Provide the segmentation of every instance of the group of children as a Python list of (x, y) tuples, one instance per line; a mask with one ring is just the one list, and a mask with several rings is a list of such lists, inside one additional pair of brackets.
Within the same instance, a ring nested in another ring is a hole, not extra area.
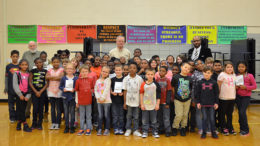
[[(192, 61), (190, 60), (186, 61), (183, 56), (177, 56), (176, 63), (174, 58), (171, 54), (164, 60), (161, 61), (159, 56), (155, 55), (149, 61), (145, 59), (140, 59), (142, 54), (140, 49), (135, 49), (133, 59), (127, 60), (123, 57), (119, 58), (111, 58), (107, 55), (101, 57), (90, 54), (86, 58), (82, 52), (77, 53), (73, 59), (69, 60), (69, 55), (68, 51), (60, 51), (50, 60), (51, 64), (48, 64), (47, 53), (43, 52), (40, 57), (34, 60), (35, 66), (30, 72), (28, 69), (28, 64), (27, 60), (21, 59), (18, 63), (19, 55), (19, 51), (15, 50), (11, 52), (12, 63), (6, 66), (6, 87), (5, 92), (8, 93), (9, 116), (11, 122), (17, 121), (17, 130), (21, 130), (21, 126), (23, 123), (23, 131), (30, 132), (34, 129), (42, 129), (44, 105), (49, 100), (51, 107), (51, 124), (50, 129), (60, 129), (62, 112), (65, 118), (65, 126), (64, 133), (75, 133), (76, 124), (79, 115), (80, 123), (80, 128), (76, 135), (90, 135), (94, 129), (92, 125), (96, 125), (97, 135), (109, 135), (111, 125), (113, 126), (114, 134), (130, 136), (132, 132), (134, 136), (147, 137), (150, 131), (155, 138), (161, 137), (158, 135), (165, 133), (166, 137), (177, 135), (179, 130), (181, 136), (186, 136), (186, 131), (195, 132), (196, 126), (202, 138), (206, 138), (207, 133), (211, 133), (213, 138), (218, 138), (217, 132), (217, 127), (223, 135), (236, 134), (232, 125), (232, 115), (235, 103), (237, 104), (239, 114), (240, 132), (241, 135), (249, 135), (249, 129), (247, 119), (246, 110), (250, 102), (251, 91), (256, 89), (256, 83), (253, 75), (247, 72), (247, 64), (239, 61), (237, 69), (238, 73), (236, 76), (234, 65), (230, 62), (226, 62), (223, 68), (220, 61), (207, 58), (205, 63), (201, 60)], [(31, 127), (26, 123), (25, 110), (28, 99), (32, 97), (33, 109), (33, 118)], [(16, 111), (14, 107), (16, 101)]]

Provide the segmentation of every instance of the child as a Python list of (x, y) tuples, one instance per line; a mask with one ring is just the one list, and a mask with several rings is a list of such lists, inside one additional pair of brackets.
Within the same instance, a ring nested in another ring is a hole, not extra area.
[(142, 137), (145, 138), (148, 136), (149, 124), (150, 122), (152, 129), (153, 137), (157, 138), (161, 137), (158, 135), (157, 120), (157, 112), (159, 109), (160, 104), (161, 92), (160, 85), (156, 82), (154, 80), (155, 71), (151, 69), (147, 69), (146, 71), (146, 75), (147, 81), (143, 82), (140, 89), (140, 103), (142, 111), (142, 124), (143, 124), (142, 128), (143, 132)]
[(239, 74), (237, 75), (243, 75), (244, 85), (241, 85), (237, 86), (237, 93), (236, 102), (238, 109), (239, 117), (240, 131), (240, 135), (244, 136), (248, 136), (249, 134), (249, 130), (247, 118), (246, 110), (250, 102), (251, 91), (257, 88), (255, 79), (254, 79), (253, 75), (247, 72), (247, 63), (243, 61), (239, 62), (238, 63), (238, 70)]
[(149, 62), (149, 66), (150, 68), (155, 70), (157, 73), (158, 70), (157, 65), (157, 61), (153, 59), (152, 58)]
[(176, 114), (173, 125), (173, 129), (172, 133), (174, 137), (175, 136), (177, 135), (177, 130), (181, 125), (180, 134), (182, 136), (186, 136), (186, 132), (185, 128), (187, 125), (188, 115), (190, 107), (191, 101), (191, 95), (190, 97), (192, 81), (188, 74), (190, 71), (190, 66), (187, 62), (183, 62), (181, 66), (181, 73), (176, 75), (173, 77), (171, 82), (172, 88), (172, 92), (175, 96), (174, 102), (175, 108), (175, 114)]
[[(170, 104), (170, 125), (174, 124), (173, 123), (173, 122), (175, 115), (174, 99), (174, 94), (172, 93)], [(180, 73), (180, 69), (178, 64), (176, 63), (174, 63), (172, 70), (173, 77), (178, 74)]]
[(171, 97), (171, 91), (172, 93), (171, 86), (171, 81), (166, 76), (168, 70), (167, 67), (163, 66), (161, 66), (159, 70), (159, 78), (155, 79), (156, 82), (160, 85), (161, 91), (160, 108), (157, 115), (158, 119), (159, 127), (159, 133), (163, 133), (164, 130), (162, 129), (165, 129), (165, 135), (166, 137), (170, 137), (171, 135), (170, 114), (170, 108), (169, 108)]
[(213, 68), (214, 72), (212, 76), (210, 77), (214, 80), (217, 81), (218, 76), (222, 71), (222, 65), (221, 61), (217, 60), (215, 60), (213, 64)]
[(102, 67), (100, 65), (100, 57), (98, 56), (96, 56), (94, 60), (94, 65), (90, 68), (91, 72), (95, 72), (97, 75), (97, 79), (99, 79)]
[(105, 136), (109, 135), (110, 133), (109, 128), (110, 130), (110, 114), (111, 100), (110, 96), (111, 80), (109, 77), (110, 68), (108, 66), (104, 66), (101, 71), (101, 77), (96, 82), (94, 90), (95, 92), (95, 96), (97, 100), (98, 110), (98, 121), (97, 134), (98, 136), (102, 135), (102, 130), (103, 118), (105, 118), (105, 127), (104, 125), (105, 130), (103, 134)]
[(44, 101), (47, 97), (47, 95), (46, 90), (48, 86), (48, 82), (46, 85), (46, 78), (47, 70), (43, 69), (43, 62), (40, 58), (36, 58), (34, 61), (36, 68), (31, 70), (29, 78), (29, 84), (33, 92), (32, 93), (33, 112), (33, 122), (31, 128), (32, 130), (36, 128), (38, 128), (39, 130), (43, 130), (42, 129), (43, 111)]
[(4, 93), (7, 94), (8, 94), (8, 99), (9, 115), (9, 119), (11, 123), (14, 123), (16, 119), (15, 102), (18, 97), (16, 95), (13, 88), (13, 76), (15, 72), (19, 71), (18, 58), (19, 60), (19, 51), (15, 50), (13, 50), (12, 49), (10, 58), (12, 59), (12, 63), (11, 63), (6, 66), (5, 82), (5, 86)]
[(227, 135), (231, 134), (236, 135), (236, 133), (233, 128), (232, 121), (232, 115), (234, 108), (235, 101), (236, 95), (235, 81), (236, 77), (234, 73), (233, 63), (229, 62), (229, 61), (225, 63), (224, 68), (224, 72), (220, 73), (220, 74), (218, 77), (218, 84), (220, 92), (219, 97), (219, 116), (221, 132), (223, 135)]
[(172, 55), (168, 55), (170, 56), (167, 56), (166, 60), (168, 64), (168, 70), (172, 70), (174, 62), (175, 61), (173, 56)]
[(62, 66), (63, 70), (70, 61), (68, 58), (65, 58), (61, 60), (61, 64), (62, 63), (60, 66), (61, 68)]
[(197, 107), (199, 109), (201, 109), (202, 115), (202, 121), (203, 131), (201, 137), (202, 138), (206, 138), (206, 134), (208, 126), (208, 124), (210, 124), (212, 137), (214, 138), (218, 138), (216, 131), (215, 120), (215, 111), (218, 107), (218, 100), (219, 90), (217, 82), (211, 79), (211, 74), (212, 76), (213, 71), (211, 67), (208, 66), (203, 69), (203, 71), (204, 79), (200, 80), (197, 85), (196, 87), (196, 91)]
[[(167, 69), (167, 73), (166, 76), (171, 82), (172, 76), (172, 71)], [(164, 67), (168, 68), (168, 65), (166, 60), (162, 60), (159, 66), (160, 67), (164, 66)], [(155, 76), (155, 80), (156, 79), (160, 78), (159, 72), (160, 71), (156, 72)]]
[(132, 132), (131, 128), (132, 122), (133, 120), (133, 134), (136, 136), (142, 136), (142, 134), (138, 131), (139, 127), (139, 108), (140, 100), (139, 102), (140, 96), (140, 88), (143, 81), (143, 79), (139, 76), (136, 74), (137, 70), (137, 65), (135, 62), (131, 62), (129, 65), (129, 75), (125, 77), (123, 81), (124, 99), (124, 109), (127, 109), (127, 116), (126, 129), (125, 136), (130, 136), (131, 132)]
[(18, 97), (16, 101), (16, 105), (17, 121), (18, 121), (17, 124), (16, 130), (21, 130), (21, 125), (23, 122), (23, 131), (27, 132), (31, 132), (32, 130), (28, 125), (26, 121), (25, 115), (25, 111), (27, 103), (27, 102), (31, 96), (31, 90), (29, 84), (29, 74), (28, 72), (29, 64), (26, 59), (22, 59), (19, 63), (19, 67), (20, 71), (15, 72), (13, 76), (13, 88), (16, 95)]
[(141, 64), (141, 58), (137, 56), (136, 56), (133, 58), (135, 63), (136, 63), (138, 67), (138, 72), (140, 70)]
[(74, 74), (76, 77), (79, 77), (79, 73), (80, 63), (77, 58), (73, 58), (72, 57), (71, 62), (73, 65), (75, 69)]
[(94, 85), (95, 83), (93, 78), (87, 76), (89, 75), (90, 70), (89, 66), (85, 65), (83, 65), (80, 69), (80, 78), (76, 81), (75, 90), (77, 95), (76, 98), (76, 105), (78, 109), (79, 107), (80, 117), (80, 129), (77, 135), (81, 135), (84, 134), (84, 129), (85, 131), (84, 125), (86, 121), (86, 123), (87, 129), (85, 135), (91, 135), (92, 123), (92, 115), (91, 117), (92, 109), (92, 105), (91, 107), (92, 101), (92, 94), (91, 90), (95, 89), (94, 88)]
[(129, 72), (129, 65), (125, 64), (123, 67), (123, 75), (124, 77), (128, 76)]
[(110, 60), (110, 56), (108, 54), (104, 54), (106, 55), (103, 55), (102, 60), (104, 60), (108, 62)]
[(176, 59), (176, 63), (180, 66), (181, 66), (182, 62), (186, 62), (187, 59), (186, 58), (184, 55), (180, 54), (181, 55), (178, 55)]
[(111, 80), (111, 89), (112, 109), (112, 114), (114, 133), (116, 135), (123, 135), (124, 133), (123, 129), (124, 125), (124, 111), (123, 107), (124, 103), (124, 98), (122, 89), (123, 83), (123, 79), (124, 77), (122, 75), (123, 69), (122, 65), (116, 65), (115, 67), (115, 71), (116, 77), (113, 77)]
[(207, 59), (206, 57), (205, 64), (206, 66), (213, 67), (214, 59), (212, 57), (208, 57)]
[(108, 61), (104, 60), (101, 60), (101, 64), (100, 65), (101, 67), (106, 66), (108, 65)]
[(121, 65), (127, 64), (125, 63), (127, 62), (125, 58), (126, 57), (120, 57), (120, 61)]
[(149, 68), (149, 65), (147, 60), (146, 59), (142, 59), (141, 64), (141, 68), (139, 72), (137, 74), (142, 77), (143, 80), (146, 80), (145, 74), (145, 70)]
[(79, 51), (81, 52), (77, 52), (75, 55), (75, 58), (78, 60), (79, 64), (78, 66), (81, 67), (79, 66), (83, 65), (85, 56), (84, 55), (82, 51)]
[(141, 57), (142, 53), (141, 49), (140, 48), (136, 48), (134, 51), (133, 56), (135, 56), (131, 59), (129, 59), (128, 63), (133, 62), (134, 62), (134, 59), (132, 59), (136, 56)]
[(114, 69), (115, 71), (115, 66), (113, 61), (109, 61), (108, 64), (108, 65), (110, 69), (109, 78), (111, 79), (116, 76), (115, 72)]
[(64, 133), (69, 133), (67, 132), (74, 133), (75, 131), (75, 129), (73, 125), (75, 121), (75, 93), (74, 89), (77, 78), (78, 77), (74, 76), (75, 68), (74, 64), (70, 63), (68, 63), (65, 68), (66, 75), (62, 77), (59, 88), (62, 92), (63, 103), (65, 120), (65, 126)]
[(61, 102), (62, 104), (61, 93), (62, 93), (60, 89), (59, 90), (60, 81), (64, 74), (63, 72), (64, 70), (63, 68), (59, 67), (60, 63), (60, 59), (58, 57), (54, 57), (53, 56), (52, 61), (53, 68), (48, 70), (46, 77), (47, 80), (49, 80), (49, 86), (47, 90), (48, 97), (50, 98), (51, 108), (51, 114), (52, 124), (50, 127), (50, 129), (58, 129), (60, 128), (61, 118)]

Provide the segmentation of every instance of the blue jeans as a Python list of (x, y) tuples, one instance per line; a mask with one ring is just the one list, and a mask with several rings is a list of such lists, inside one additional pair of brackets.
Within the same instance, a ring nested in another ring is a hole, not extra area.
[[(65, 118), (65, 126), (68, 127), (72, 128), (74, 126), (75, 118), (75, 106), (76, 104), (74, 99), (70, 100), (72, 101), (66, 101), (64, 98), (63, 101), (64, 112)], [(70, 125), (69, 123), (70, 121)]]
[(122, 130), (124, 126), (124, 115), (123, 104), (118, 104), (112, 103), (112, 121), (114, 130), (116, 129), (120, 129)]
[(164, 104), (160, 104), (160, 108), (157, 114), (158, 123), (159, 127), (159, 130), (163, 131), (164, 128), (166, 133), (167, 133), (171, 132), (170, 119), (170, 108), (165, 108), (166, 105)]
[(52, 123), (55, 124), (60, 124), (61, 122), (61, 115), (62, 99), (60, 98), (56, 98), (52, 97), (50, 98), (51, 108), (51, 115)]
[(203, 133), (206, 133), (208, 128), (208, 124), (210, 124), (211, 130), (211, 132), (214, 132), (216, 130), (215, 123), (215, 112), (214, 107), (202, 107), (201, 110), (203, 118), (202, 117), (203, 125), (202, 123), (203, 129)]
[[(152, 128), (152, 132), (154, 132), (152, 133), (157, 132), (158, 128), (157, 127), (157, 111), (155, 110), (143, 110), (142, 113), (142, 124), (143, 124), (142, 128), (143, 132), (148, 132), (150, 125)], [(148, 124), (151, 123), (151, 125)]]
[(200, 108), (199, 110), (196, 106), (196, 117), (195, 115), (196, 119), (196, 124), (198, 129), (201, 130), (202, 130), (203, 126), (202, 128), (202, 112)]
[(15, 95), (8, 93), (8, 101), (9, 115), (9, 119), (14, 121), (15, 119), (16, 121), (16, 116), (15, 103), (17, 98), (20, 98), (16, 96), (18, 95)]
[(104, 117), (105, 119), (105, 124), (104, 128), (106, 129), (110, 129), (110, 119), (111, 121), (110, 115), (110, 111), (111, 103), (97, 103), (98, 107), (98, 125), (97, 130), (102, 129), (103, 119)]
[(92, 112), (92, 108), (91, 104), (89, 105), (79, 105), (80, 121), (80, 128), (81, 130), (85, 130), (84, 125), (86, 121), (87, 124), (87, 129), (92, 129), (92, 118), (91, 114)]
[(135, 131), (139, 129), (139, 107), (133, 107), (127, 106), (127, 115), (126, 130), (132, 129), (131, 128), (132, 122), (133, 120), (133, 131)]
[(238, 109), (239, 117), (240, 131), (249, 132), (249, 128), (248, 123), (246, 111), (248, 106), (250, 103), (250, 97), (248, 96), (238, 96), (238, 94), (236, 98), (236, 102)]

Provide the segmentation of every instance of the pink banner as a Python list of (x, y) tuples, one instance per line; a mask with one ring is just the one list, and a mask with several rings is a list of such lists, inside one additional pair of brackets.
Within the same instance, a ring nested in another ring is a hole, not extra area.
[(66, 33), (67, 29), (66, 25), (52, 26), (42, 25), (38, 25), (37, 33), (37, 37), (38, 43), (66, 43)]

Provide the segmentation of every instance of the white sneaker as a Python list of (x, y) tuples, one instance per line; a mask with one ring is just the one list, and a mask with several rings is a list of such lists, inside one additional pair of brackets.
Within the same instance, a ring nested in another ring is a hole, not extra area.
[(126, 129), (125, 136), (129, 137), (127, 136), (130, 136), (131, 132), (131, 131), (129, 128), (127, 131)]
[(56, 124), (54, 122), (50, 127), (49, 129), (54, 130), (56, 126)]
[(147, 132), (143, 132), (142, 137), (143, 138), (147, 138), (148, 137), (148, 133)]
[(60, 125), (58, 124), (56, 124), (55, 127), (56, 130), (60, 129)]
[(133, 135), (136, 136), (141, 137), (143, 135), (137, 130), (135, 131), (134, 131)]

